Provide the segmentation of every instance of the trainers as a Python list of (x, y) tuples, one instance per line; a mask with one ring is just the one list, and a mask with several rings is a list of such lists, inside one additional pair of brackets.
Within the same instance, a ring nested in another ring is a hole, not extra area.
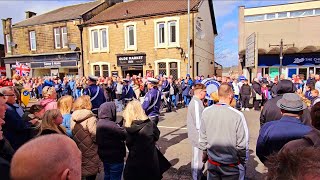
[(242, 108), (241, 111), (244, 111), (245, 109), (246, 108)]
[(250, 111), (249, 108), (246, 108), (245, 111)]

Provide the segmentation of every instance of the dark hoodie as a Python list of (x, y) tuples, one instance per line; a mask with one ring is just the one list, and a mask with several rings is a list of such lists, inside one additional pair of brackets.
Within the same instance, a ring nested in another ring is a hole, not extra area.
[(139, 120), (133, 121), (131, 127), (126, 128), (128, 134), (127, 137), (126, 143), (129, 150), (129, 153), (124, 171), (124, 179), (129, 180), (134, 180), (139, 179), (143, 180), (154, 179), (154, 180), (161, 179), (161, 174), (160, 170), (159, 161), (155, 144), (159, 138), (160, 132), (154, 123), (148, 119), (143, 121)]
[(112, 102), (104, 102), (100, 107), (98, 111), (98, 121), (97, 126), (96, 139), (98, 147), (98, 154), (100, 158), (103, 162), (112, 163), (124, 163), (124, 158), (126, 154), (125, 148), (125, 144), (124, 142), (126, 138), (126, 134), (125, 130), (116, 123), (116, 105)]
[[(271, 99), (266, 102), (262, 111), (261, 110), (260, 119), (260, 124), (261, 126), (266, 123), (272, 121), (281, 119), (282, 116), (280, 108), (276, 105), (277, 101), (282, 98), (282, 95), (286, 93), (293, 93), (297, 90), (296, 89), (293, 83), (289, 80), (282, 80), (278, 83), (277, 88), (277, 96)], [(306, 108), (303, 112), (303, 113), (300, 118), (303, 124), (307, 125), (311, 125), (311, 120), (310, 111), (307, 109)]]

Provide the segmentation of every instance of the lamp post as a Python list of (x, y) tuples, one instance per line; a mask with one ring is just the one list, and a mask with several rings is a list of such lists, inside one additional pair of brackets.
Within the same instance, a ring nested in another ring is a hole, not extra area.
[(188, 33), (187, 42), (188, 50), (187, 48), (188, 54), (188, 63), (187, 72), (190, 76), (190, 0), (186, 0), (188, 1)]

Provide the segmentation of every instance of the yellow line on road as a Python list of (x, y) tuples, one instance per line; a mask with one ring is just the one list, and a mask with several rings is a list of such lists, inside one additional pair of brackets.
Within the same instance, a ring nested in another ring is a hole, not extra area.
[(164, 126), (158, 126), (158, 128), (171, 129), (176, 129), (187, 130), (187, 128), (176, 127)]

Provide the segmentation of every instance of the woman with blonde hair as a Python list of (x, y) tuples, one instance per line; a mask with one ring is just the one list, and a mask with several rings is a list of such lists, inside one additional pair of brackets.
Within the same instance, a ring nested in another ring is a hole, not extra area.
[(73, 104), (73, 111), (71, 118), (71, 126), (73, 137), (80, 150), (82, 153), (82, 176), (87, 180), (95, 180), (98, 172), (100, 172), (100, 167), (102, 167), (102, 163), (98, 155), (98, 147), (96, 143), (96, 132), (97, 120), (95, 116), (91, 111), (92, 105), (89, 96), (85, 95), (79, 97)]
[(43, 97), (44, 98), (41, 102), (40, 100), (40, 105), (42, 105), (44, 107), (45, 111), (52, 109), (57, 109), (57, 105), (56, 98), (57, 100), (57, 95), (56, 91), (54, 87), (45, 86), (42, 91)]
[(44, 115), (40, 126), (40, 130), (38, 134), (39, 136), (43, 135), (52, 134), (64, 134), (66, 135), (65, 129), (64, 128), (60, 126), (63, 120), (62, 114), (61, 114), (60, 110), (56, 109), (54, 109), (46, 111)]
[(129, 154), (126, 163), (123, 176), (125, 180), (148, 179), (158, 180), (162, 178), (162, 174), (171, 166), (167, 160), (155, 146), (156, 142), (159, 138), (160, 132), (156, 125), (151, 121), (149, 120), (142, 107), (140, 102), (137, 99), (128, 103), (123, 113), (127, 135), (126, 144), (129, 150)]
[(72, 137), (72, 134), (70, 126), (71, 113), (72, 103), (73, 105), (73, 100), (72, 96), (68, 95), (62, 97), (58, 100), (57, 105), (62, 114), (63, 118), (62, 126), (66, 128), (67, 135), (70, 137)]

